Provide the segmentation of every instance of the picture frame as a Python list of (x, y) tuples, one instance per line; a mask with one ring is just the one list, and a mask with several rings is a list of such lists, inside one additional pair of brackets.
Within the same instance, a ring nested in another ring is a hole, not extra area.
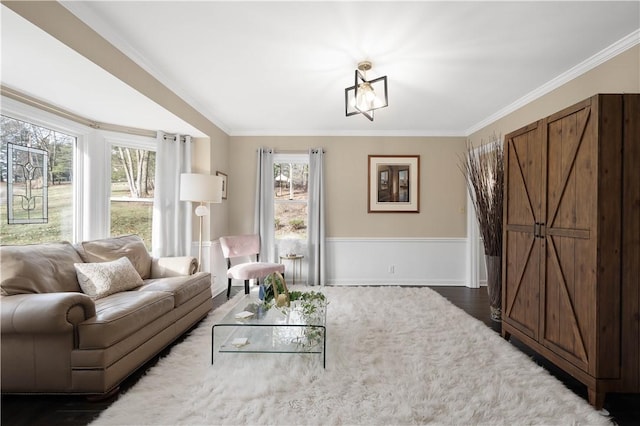
[(419, 213), (420, 155), (368, 155), (368, 213)]
[(223, 181), (222, 194), (222, 199), (225, 200), (227, 199), (228, 185), (228, 178), (227, 174), (224, 173), (219, 171), (216, 171), (216, 176), (218, 176), (222, 177)]

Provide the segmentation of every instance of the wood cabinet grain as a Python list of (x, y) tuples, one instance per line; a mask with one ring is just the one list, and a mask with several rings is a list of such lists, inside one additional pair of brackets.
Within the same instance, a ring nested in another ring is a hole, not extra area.
[(502, 333), (506, 339), (513, 335), (588, 386), (590, 403), (601, 409), (606, 392), (640, 392), (640, 140), (640, 94), (601, 94), (592, 97), (504, 136), (505, 160)]

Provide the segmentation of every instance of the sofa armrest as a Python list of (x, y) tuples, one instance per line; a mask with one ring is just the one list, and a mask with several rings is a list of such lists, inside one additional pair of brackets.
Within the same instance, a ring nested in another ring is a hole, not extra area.
[(175, 257), (161, 257), (152, 259), (151, 270), (151, 278), (162, 278), (178, 276), (192, 275), (197, 272), (198, 264), (196, 257), (187, 256)]
[(57, 293), (41, 293), (13, 295), (0, 297), (0, 321), (2, 333), (45, 333), (66, 332), (73, 329), (76, 325), (96, 315), (95, 305), (93, 300), (86, 294), (74, 292), (59, 292)]

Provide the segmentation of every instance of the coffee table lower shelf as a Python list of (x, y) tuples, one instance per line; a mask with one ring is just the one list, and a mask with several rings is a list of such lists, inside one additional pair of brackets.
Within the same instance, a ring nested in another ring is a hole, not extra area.
[[(216, 329), (227, 328), (231, 329), (227, 336), (223, 337), (223, 342), (217, 350), (221, 353), (289, 353), (312, 354), (322, 354), (323, 362), (323, 368), (326, 368), (326, 329), (325, 325), (291, 324), (266, 324), (222, 323), (212, 325), (212, 341), (211, 364), (213, 364), (216, 350)], [(323, 339), (311, 347), (304, 344), (305, 339), (304, 335), (305, 329), (318, 330)]]

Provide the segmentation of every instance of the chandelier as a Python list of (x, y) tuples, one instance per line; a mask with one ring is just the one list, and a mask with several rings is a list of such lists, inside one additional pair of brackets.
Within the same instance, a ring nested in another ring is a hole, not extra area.
[(372, 69), (372, 63), (368, 61), (363, 61), (358, 64), (358, 69), (355, 70), (355, 80), (353, 86), (345, 88), (345, 112), (346, 116), (361, 114), (373, 122), (374, 114), (374, 110), (389, 106), (388, 105), (387, 76), (377, 78), (367, 81), (366, 72)]

